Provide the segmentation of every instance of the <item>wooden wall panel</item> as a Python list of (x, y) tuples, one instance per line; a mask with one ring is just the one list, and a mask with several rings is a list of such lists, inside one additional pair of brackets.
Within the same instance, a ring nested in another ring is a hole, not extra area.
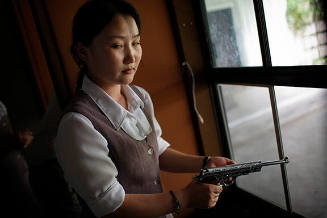
[(78, 75), (79, 70), (72, 57), (70, 52), (71, 40), (72, 36), (71, 34), (71, 30), (73, 18), (75, 14), (78, 9), (86, 0), (69, 0), (71, 1), (63, 0), (55, 0), (57, 1), (49, 0), (44, 0), (53, 31), (63, 64), (70, 89), (71, 92), (73, 93), (76, 87), (76, 82)]
[(53, 86), (48, 67), (41, 43), (33, 17), (32, 11), (30, 6), (28, 2), (26, 1), (12, 0), (12, 2), (15, 12), (20, 29), (31, 65), (33, 70), (33, 74), (37, 84), (39, 93), (41, 97), (43, 105), (43, 109), (46, 110), (47, 107), (50, 100), (51, 94), (53, 90)]
[(203, 148), (204, 154), (211, 156), (216, 155), (222, 155), (220, 140), (219, 138), (215, 115), (211, 99), (211, 94), (208, 85), (209, 82), (206, 73), (206, 68), (204, 59), (205, 55), (200, 43), (199, 34), (197, 27), (198, 22), (193, 11), (192, 1), (188, 0), (168, 0), (170, 6), (172, 7), (175, 18), (177, 37), (181, 43), (178, 46), (185, 59), (193, 69), (196, 80), (195, 94), (197, 102), (197, 107), (204, 120), (204, 124), (198, 123), (199, 132)]

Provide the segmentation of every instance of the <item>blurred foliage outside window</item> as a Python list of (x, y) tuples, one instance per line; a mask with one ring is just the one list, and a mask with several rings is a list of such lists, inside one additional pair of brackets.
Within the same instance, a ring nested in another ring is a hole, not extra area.
[[(287, 0), (287, 9), (286, 16), (289, 27), (293, 31), (295, 35), (304, 37), (308, 35), (308, 30), (313, 24), (315, 27), (315, 33), (310, 33), (311, 35), (315, 34), (319, 39), (319, 36), (324, 35), (322, 40), (318, 39), (321, 43), (317, 46), (322, 46), (326, 47), (327, 42), (326, 41), (326, 37), (325, 8), (325, 4), (324, 0)], [(319, 63), (319, 62), (323, 64), (327, 64), (327, 58), (324, 54), (314, 60), (313, 59), (313, 64)]]

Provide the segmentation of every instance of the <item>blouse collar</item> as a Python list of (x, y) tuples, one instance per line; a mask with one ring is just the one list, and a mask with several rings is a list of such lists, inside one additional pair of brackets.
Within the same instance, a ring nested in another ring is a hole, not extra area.
[(98, 106), (110, 121), (116, 130), (120, 129), (123, 122), (128, 113), (131, 113), (138, 108), (144, 108), (144, 103), (129, 85), (122, 85), (122, 92), (126, 97), (128, 106), (128, 110), (127, 110), (119, 104), (109, 95), (100, 87), (86, 76), (84, 76), (82, 87), (81, 89), (92, 98), (92, 99)]

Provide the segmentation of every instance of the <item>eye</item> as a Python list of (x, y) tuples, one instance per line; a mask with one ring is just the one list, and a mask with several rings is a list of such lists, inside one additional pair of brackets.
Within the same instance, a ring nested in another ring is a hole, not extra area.
[(124, 46), (122, 44), (114, 43), (116, 44), (112, 44), (111, 47), (114, 48), (122, 48)]
[(141, 45), (140, 41), (136, 41), (132, 43), (133, 46), (137, 46)]

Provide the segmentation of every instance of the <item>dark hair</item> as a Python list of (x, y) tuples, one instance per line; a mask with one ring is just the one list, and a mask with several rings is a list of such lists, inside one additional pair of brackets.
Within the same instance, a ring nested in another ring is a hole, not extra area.
[(139, 30), (141, 30), (141, 24), (140, 17), (137, 11), (133, 5), (123, 0), (89, 0), (78, 10), (73, 20), (72, 33), (72, 38), (71, 53), (75, 61), (80, 69), (80, 74), (77, 83), (77, 88), (80, 88), (82, 81), (84, 75), (87, 71), (85, 64), (79, 57), (76, 50), (76, 46), (79, 42), (85, 45), (85, 46), (89, 46), (92, 42), (92, 41), (115, 16), (120, 14), (123, 15), (128, 15), (133, 17)]

